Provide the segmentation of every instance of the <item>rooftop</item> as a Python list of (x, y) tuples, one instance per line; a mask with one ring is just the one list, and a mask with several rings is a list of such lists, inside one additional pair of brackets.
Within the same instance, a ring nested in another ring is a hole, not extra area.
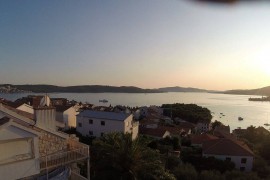
[(113, 112), (100, 111), (84, 110), (84, 111), (78, 114), (77, 116), (82, 117), (94, 118), (101, 119), (114, 120), (119, 121), (123, 121), (132, 114), (119, 113)]
[(192, 144), (201, 144), (206, 141), (217, 139), (218, 139), (218, 137), (205, 133), (204, 134), (196, 135), (192, 136), (191, 140)]
[(246, 144), (240, 141), (224, 138), (220, 138), (222, 139), (217, 139), (203, 142), (202, 149), (203, 147), (203, 153), (205, 154), (222, 155), (241, 156), (254, 156), (253, 152), (250, 149)]
[(161, 128), (146, 128), (140, 127), (140, 134), (147, 135), (151, 136), (158, 137), (162, 138), (166, 132), (168, 130)]

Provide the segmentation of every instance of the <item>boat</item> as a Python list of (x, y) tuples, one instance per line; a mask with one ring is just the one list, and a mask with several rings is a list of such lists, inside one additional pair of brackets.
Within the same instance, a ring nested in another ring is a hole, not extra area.
[(105, 99), (101, 99), (103, 100), (99, 100), (99, 102), (106, 103), (109, 101)]
[(268, 123), (263, 124), (266, 126), (270, 126), (270, 124)]
[(238, 118), (239, 122), (240, 121), (244, 119), (245, 118), (239, 117)]

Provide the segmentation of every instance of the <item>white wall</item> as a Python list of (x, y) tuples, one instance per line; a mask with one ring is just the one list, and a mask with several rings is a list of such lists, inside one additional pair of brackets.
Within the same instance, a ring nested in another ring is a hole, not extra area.
[[(240, 167), (245, 167), (245, 171), (251, 171), (253, 166), (253, 157), (249, 156), (238, 156), (222, 155), (215, 155), (207, 154), (203, 154), (204, 157), (215, 157), (216, 159), (225, 160), (226, 160), (227, 157), (230, 157), (232, 162), (234, 162), (235, 166), (236, 169), (240, 169)], [(243, 158), (246, 158), (247, 159), (246, 163), (241, 163), (241, 159)]]
[[(127, 119), (123, 121), (115, 120), (100, 119), (94, 118), (90, 118), (78, 116), (77, 119), (77, 126), (76, 128), (77, 132), (78, 132), (85, 136), (90, 136), (89, 131), (93, 131), (93, 136), (100, 137), (102, 132), (103, 133), (116, 132), (131, 133), (133, 132), (132, 123), (133, 117), (131, 114)], [(93, 124), (89, 124), (89, 119), (91, 119), (93, 120)], [(103, 126), (101, 125), (101, 121), (105, 121), (105, 126)], [(134, 131), (135, 135), (133, 136), (137, 136), (136, 133), (136, 128)], [(79, 123), (83, 124), (82, 125), (82, 127), (79, 127)]]
[(76, 116), (78, 113), (74, 107), (72, 107), (70, 108), (65, 111), (64, 110), (63, 117), (64, 123), (66, 124), (68, 128), (72, 127), (76, 127), (77, 116), (76, 118)]
[[(93, 131), (93, 136), (100, 137), (101, 135), (101, 133), (118, 132), (124, 132), (124, 122), (122, 121), (110, 120), (93, 118), (79, 117), (77, 117), (77, 125), (76, 130), (84, 136), (90, 136), (89, 131)], [(89, 119), (91, 119), (93, 120), (93, 124), (89, 124)], [(105, 121), (105, 126), (103, 126), (101, 125), (101, 121)], [(79, 127), (79, 123), (83, 124), (82, 125), (82, 127)]]
[(0, 179), (6, 180), (10, 180), (22, 178), (41, 173), (40, 172), (39, 149), (38, 146), (39, 143), (38, 136), (35, 135), (12, 125), (0, 130), (0, 175), (1, 175)]

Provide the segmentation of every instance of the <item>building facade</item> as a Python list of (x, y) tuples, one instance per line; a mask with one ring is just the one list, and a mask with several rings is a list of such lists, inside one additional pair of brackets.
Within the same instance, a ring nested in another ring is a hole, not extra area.
[(98, 137), (103, 136), (104, 133), (116, 132), (131, 133), (132, 133), (132, 138), (134, 139), (137, 137), (138, 133), (138, 122), (134, 122), (133, 119), (133, 115), (131, 114), (120, 113), (99, 111), (85, 110), (77, 115), (77, 124), (76, 131), (83, 135), (84, 136), (93, 136)]

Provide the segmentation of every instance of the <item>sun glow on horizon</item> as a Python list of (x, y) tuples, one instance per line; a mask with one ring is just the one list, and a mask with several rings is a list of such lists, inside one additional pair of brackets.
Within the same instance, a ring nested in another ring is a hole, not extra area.
[(258, 68), (257, 71), (258, 71), (264, 75), (266, 75), (268, 79), (269, 77), (270, 79), (270, 53), (263, 51), (265, 52), (263, 52), (259, 54), (258, 55), (254, 60), (254, 63), (252, 64), (256, 65), (252, 68)]

